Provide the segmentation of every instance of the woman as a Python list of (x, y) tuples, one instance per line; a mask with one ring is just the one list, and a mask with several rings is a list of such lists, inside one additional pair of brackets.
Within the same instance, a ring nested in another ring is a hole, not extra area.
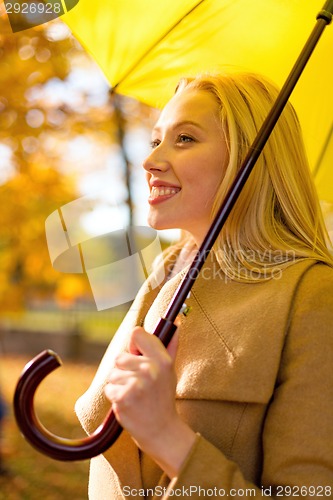
[(166, 279), (159, 288), (151, 289), (148, 282), (143, 286), (105, 355), (91, 387), (77, 404), (77, 411), (88, 433), (103, 421), (111, 402), (115, 415), (125, 430), (115, 444), (104, 455), (92, 459), (89, 486), (90, 499), (136, 497), (155, 498), (217, 496), (331, 496), (333, 484), (333, 261), (326, 244), (326, 234), (305, 154), (297, 118), (291, 105), (287, 105), (215, 245), (192, 289), (188, 305), (193, 306), (190, 316), (179, 318), (177, 333), (166, 350), (151, 332), (169, 304), (249, 148), (277, 95), (275, 87), (263, 78), (250, 74), (203, 76), (180, 82), (175, 95), (164, 109), (153, 131), (151, 153), (143, 163), (149, 187), (149, 224), (156, 229), (180, 228), (183, 234), (180, 242), (164, 254)]

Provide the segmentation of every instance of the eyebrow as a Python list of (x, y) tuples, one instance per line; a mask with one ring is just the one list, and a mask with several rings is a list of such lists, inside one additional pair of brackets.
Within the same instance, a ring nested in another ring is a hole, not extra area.
[[(172, 127), (172, 129), (176, 129), (179, 128), (184, 125), (191, 125), (196, 127), (199, 128), (204, 131), (205, 130), (203, 126), (196, 122), (191, 120), (182, 120), (182, 121), (175, 123)], [(160, 130), (160, 126), (159, 128), (158, 126), (153, 128), (153, 133), (155, 130), (155, 132)]]

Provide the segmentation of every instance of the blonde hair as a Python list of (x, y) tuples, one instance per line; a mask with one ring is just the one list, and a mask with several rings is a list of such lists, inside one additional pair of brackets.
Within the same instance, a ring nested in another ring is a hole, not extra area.
[[(232, 279), (249, 282), (271, 279), (278, 270), (290, 265), (296, 260), (312, 258), (333, 266), (333, 258), (327, 247), (328, 237), (315, 187), (311, 175), (298, 119), (292, 105), (288, 102), (223, 228), (213, 248), (216, 257), (224, 273)], [(175, 93), (191, 90), (200, 90), (212, 93), (219, 105), (220, 117), (229, 151), (229, 159), (224, 177), (217, 191), (211, 215), (215, 216), (264, 120), (268, 114), (278, 94), (276, 86), (262, 76), (246, 73), (203, 75), (190, 79), (183, 78), (179, 83)], [(185, 236), (181, 241), (189, 240), (189, 236)]]

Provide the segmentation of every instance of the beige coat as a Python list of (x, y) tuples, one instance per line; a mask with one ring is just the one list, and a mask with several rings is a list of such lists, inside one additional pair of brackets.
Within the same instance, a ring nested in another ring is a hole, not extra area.
[[(217, 263), (209, 258), (192, 290), (188, 304), (194, 308), (187, 318), (183, 317), (179, 330), (180, 339), (176, 362), (178, 381), (176, 398), (179, 414), (199, 435), (183, 466), (178, 478), (171, 481), (147, 455), (141, 454), (126, 431), (104, 455), (92, 459), (89, 484), (89, 499), (94, 500), (142, 498), (145, 490), (146, 498), (201, 498), (205, 496), (250, 496), (249, 488), (259, 497), (263, 497), (262, 486), (266, 488), (265, 495), (289, 496), (287, 485), (294, 487), (290, 494), (307, 498), (333, 496), (333, 269), (310, 260), (302, 261), (289, 267), (278, 278), (259, 284), (244, 284), (225, 280), (222, 274), (217, 275)], [(103, 393), (103, 387), (113, 364), (114, 356), (126, 347), (127, 335), (136, 324), (144, 324), (147, 331), (152, 331), (165, 310), (183, 275), (179, 273), (162, 287), (151, 290), (148, 281), (143, 287), (105, 354), (91, 387), (78, 401), (77, 412), (86, 431), (91, 432), (102, 422), (109, 407)]]

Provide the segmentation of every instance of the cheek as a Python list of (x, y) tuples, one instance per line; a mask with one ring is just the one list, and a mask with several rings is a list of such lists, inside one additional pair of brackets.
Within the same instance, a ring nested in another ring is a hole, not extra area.
[(186, 203), (190, 201), (191, 205), (196, 204), (200, 207), (207, 206), (212, 207), (213, 201), (224, 176), (225, 151), (218, 149), (214, 155), (211, 150), (208, 155), (206, 151), (200, 158), (192, 158), (187, 161), (181, 170), (177, 170), (182, 184), (184, 198), (186, 195)]
[(217, 183), (211, 179), (205, 178), (202, 174), (193, 185), (188, 184), (187, 189), (183, 191), (183, 196), (182, 200), (183, 210), (197, 215), (195, 216), (197, 217), (210, 215), (213, 205), (218, 187)]
[(189, 178), (187, 184), (192, 192), (195, 192), (201, 199), (205, 198), (208, 202), (213, 200), (216, 194), (223, 179), (224, 173), (221, 164), (215, 164), (204, 170), (201, 168), (197, 175), (193, 176)]

